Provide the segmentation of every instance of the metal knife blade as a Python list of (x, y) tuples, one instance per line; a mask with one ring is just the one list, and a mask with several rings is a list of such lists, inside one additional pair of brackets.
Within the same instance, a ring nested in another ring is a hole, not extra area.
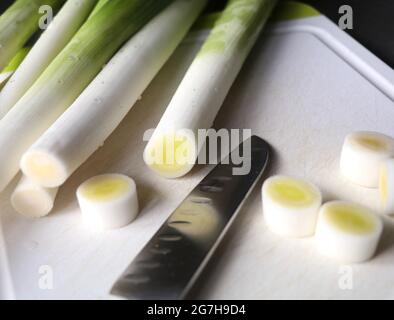
[(268, 163), (270, 150), (269, 145), (263, 140), (256, 136), (252, 136), (246, 143), (250, 146), (251, 168), (249, 173), (245, 175), (233, 175), (233, 169), (239, 167), (231, 161), (234, 152), (242, 151), (245, 156), (244, 142), (223, 161), (216, 166), (195, 188), (172, 214), (137, 256), (112, 288), (111, 294), (128, 299), (143, 299), (172, 300), (184, 298), (195, 282), (238, 213), (242, 205), (263, 173)]

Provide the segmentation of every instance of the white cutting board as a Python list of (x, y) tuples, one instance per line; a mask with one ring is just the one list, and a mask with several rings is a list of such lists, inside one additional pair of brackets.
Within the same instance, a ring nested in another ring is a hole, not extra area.
[[(141, 156), (145, 143), (141, 140), (145, 130), (155, 126), (203, 38), (203, 34), (192, 33), (181, 46), (122, 124), (99, 151), (83, 166), (61, 190), (54, 212), (46, 218), (34, 221), (27, 220), (14, 213), (8, 200), (14, 183), (0, 198), (0, 206), (17, 298), (38, 299), (81, 298), (96, 299), (107, 298), (112, 284), (170, 214), (208, 171), (210, 167), (198, 167), (187, 177), (177, 180), (164, 180), (154, 175), (145, 168)], [(322, 16), (281, 23), (272, 26), (257, 45), (233, 88), (216, 121), (216, 128), (249, 128), (269, 142), (275, 151), (270, 174), (280, 173), (306, 177), (319, 185), (324, 192), (325, 200), (336, 199), (353, 200), (374, 208), (378, 206), (378, 191), (361, 188), (350, 184), (341, 178), (338, 171), (338, 159), (344, 135), (355, 130), (374, 130), (394, 136), (394, 71), (380, 61)], [(303, 298), (394, 298), (394, 222), (385, 218), (385, 230), (376, 258), (364, 264), (352, 266), (353, 290), (340, 289), (341, 271), (349, 271), (336, 263), (319, 255), (315, 250), (313, 238), (298, 240), (284, 239), (273, 234), (266, 228), (261, 210), (260, 183), (248, 201), (201, 278), (191, 298), (240, 299)], [(137, 182), (142, 211), (139, 217), (133, 224), (119, 230), (95, 234), (83, 228), (74, 194), (78, 185), (87, 178), (105, 172), (117, 172), (131, 175)], [(53, 272), (53, 289), (39, 289), (40, 276), (50, 277), (49, 269)]]

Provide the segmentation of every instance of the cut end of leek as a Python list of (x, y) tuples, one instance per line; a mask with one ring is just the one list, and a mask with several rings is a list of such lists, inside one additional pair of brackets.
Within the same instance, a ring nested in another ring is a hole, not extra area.
[(66, 169), (60, 160), (59, 160), (52, 155), (44, 152), (38, 151), (27, 151), (23, 156), (21, 160), (21, 168), (24, 174), (32, 180), (38, 184), (44, 187), (51, 188), (57, 187), (63, 184), (66, 180), (69, 175)]
[(342, 201), (334, 201), (326, 204), (321, 207), (318, 220), (316, 232), (316, 241), (318, 249), (323, 255), (345, 262), (352, 263), (362, 262), (370, 259), (375, 253), (383, 228), (383, 224), (381, 220), (378, 216), (368, 209), (359, 205)]
[(154, 137), (149, 143), (144, 153), (144, 160), (150, 169), (159, 175), (166, 178), (177, 178), (186, 175), (194, 166), (196, 159), (196, 144), (194, 138), (186, 133), (175, 133), (177, 134), (168, 133)]
[(356, 132), (348, 135), (345, 139), (342, 151), (340, 165), (341, 171), (344, 177), (354, 183), (362, 186), (375, 188), (378, 187), (379, 175), (379, 166), (381, 161), (394, 155), (394, 141), (392, 138), (382, 134), (374, 132)]
[(93, 178), (89, 180), (80, 187), (79, 192), (80, 196), (84, 198), (89, 201), (95, 202), (96, 201), (111, 201), (120, 198), (127, 193), (132, 189), (132, 185), (129, 180), (122, 176), (114, 175), (102, 175)]
[(17, 212), (26, 217), (33, 218), (38, 218), (43, 217), (47, 215), (52, 211), (54, 204), (55, 198), (57, 193), (57, 189), (47, 189), (40, 186), (36, 184), (24, 176), (13, 193), (11, 197), (11, 203), (13, 207)]
[(382, 162), (380, 167), (379, 186), (379, 190), (381, 202), (382, 213), (387, 214), (394, 214), (394, 159), (389, 159)]
[(82, 214), (84, 223), (89, 229), (98, 230), (105, 230), (123, 227), (127, 225), (135, 219), (138, 213), (138, 200), (136, 186), (134, 180), (126, 176), (118, 174), (104, 174), (90, 179), (83, 183), (77, 190), (77, 197)]
[(319, 189), (312, 184), (306, 181), (289, 177), (281, 176), (275, 176), (266, 180), (263, 186), (262, 192), (263, 202), (263, 211), (265, 220), (268, 226), (273, 232), (283, 236), (292, 237), (302, 237), (309, 236), (314, 234), (318, 211), (322, 201), (322, 197)]

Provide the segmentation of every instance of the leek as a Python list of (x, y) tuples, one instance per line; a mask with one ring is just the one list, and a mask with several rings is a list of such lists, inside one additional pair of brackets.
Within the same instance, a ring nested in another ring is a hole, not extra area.
[(68, 0), (33, 47), (29, 54), (4, 88), (0, 94), (0, 119), (12, 108), (23, 95), (33, 84), (51, 62), (68, 43), (84, 22), (97, 2), (97, 0)]
[(187, 72), (158, 125), (144, 152), (144, 162), (156, 173), (167, 178), (174, 178), (182, 176), (189, 172), (194, 165), (201, 145), (196, 143), (197, 130), (210, 128), (224, 100), (248, 55), (256, 41), (277, 0), (230, 0), (212, 30)]
[(25, 47), (18, 51), (18, 52), (10, 62), (3, 70), (4, 73), (9, 72), (13, 72), (18, 68), (25, 58), (31, 49), (30, 47)]
[(207, 1), (203, 0), (177, 0), (156, 17), (123, 47), (98, 76), (73, 104), (44, 134), (22, 157), (21, 166), (23, 172), (33, 180), (46, 187), (54, 187), (59, 186), (95, 151), (99, 148), (119, 124), (176, 48), (203, 9)]
[(12, 194), (11, 199), (11, 203), (15, 211), (26, 217), (31, 218), (39, 218), (48, 215), (53, 208), (58, 191), (57, 187), (51, 189), (42, 187), (31, 180), (24, 176), (20, 180), (16, 188)]
[(97, 13), (104, 5), (110, 1), (111, 0), (99, 0), (96, 5), (92, 12), (91, 13), (90, 17), (91, 17)]
[(39, 26), (38, 22), (40, 18), (39, 8), (43, 5), (48, 5), (55, 9), (57, 9), (66, 0), (16, 0), (13, 5), (6, 10), (0, 17), (0, 70), (2, 70), (25, 44), (32, 35), (38, 30)]
[(2, 88), (8, 80), (12, 75), (13, 72), (4, 72), (0, 73), (0, 91)]
[(3, 89), (2, 88), (22, 62), (24, 60), (30, 49), (29, 47), (25, 47), (20, 50), (19, 51), (7, 66), (0, 74), (0, 89)]
[(34, 84), (0, 122), (0, 190), (5, 188), (19, 170), (19, 162), (23, 154), (53, 123), (74, 101), (99, 72), (105, 64), (125, 41), (140, 30), (146, 23), (171, 2), (170, 0), (157, 1), (153, 0), (111, 0), (98, 11), (94, 16), (87, 20), (70, 42), (54, 60)]

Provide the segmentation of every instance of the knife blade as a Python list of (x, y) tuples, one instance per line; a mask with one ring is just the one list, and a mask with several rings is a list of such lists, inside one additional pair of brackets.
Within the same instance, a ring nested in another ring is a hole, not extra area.
[[(265, 141), (256, 136), (252, 136), (242, 144), (220, 163), (199, 183), (170, 216), (137, 256), (114, 285), (111, 291), (112, 295), (135, 300), (173, 300), (184, 299), (214, 252), (248, 196), (262, 175), (269, 161), (270, 147)], [(249, 146), (250, 172), (244, 175), (233, 175), (233, 169), (240, 166), (232, 161), (234, 153), (246, 155), (244, 146)]]

